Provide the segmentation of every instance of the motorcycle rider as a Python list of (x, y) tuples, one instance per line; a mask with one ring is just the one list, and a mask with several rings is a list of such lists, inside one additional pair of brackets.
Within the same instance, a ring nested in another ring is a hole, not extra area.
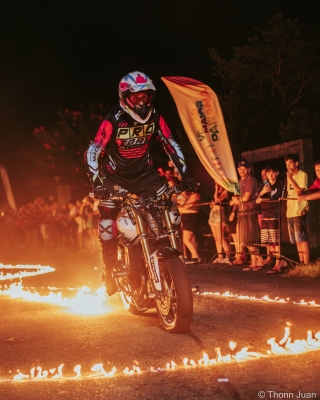
[(161, 143), (165, 151), (180, 173), (182, 180), (188, 180), (193, 182), (188, 176), (184, 157), (179, 146), (173, 138), (165, 121), (153, 105), (156, 89), (151, 79), (146, 74), (134, 70), (121, 79), (119, 86), (119, 104), (110, 110), (105, 119), (101, 124), (93, 141), (85, 152), (85, 159), (88, 175), (92, 183), (95, 198), (100, 199), (98, 208), (100, 213), (99, 228), (99, 238), (104, 270), (104, 280), (109, 297), (117, 291), (117, 285), (112, 276), (113, 267), (117, 264), (117, 240), (116, 219), (118, 211), (115, 203), (109, 199), (109, 195), (115, 191), (115, 187), (119, 186), (136, 195), (155, 195), (160, 196), (166, 191), (167, 186), (156, 170), (152, 168), (153, 162), (149, 152), (149, 142), (154, 135)]

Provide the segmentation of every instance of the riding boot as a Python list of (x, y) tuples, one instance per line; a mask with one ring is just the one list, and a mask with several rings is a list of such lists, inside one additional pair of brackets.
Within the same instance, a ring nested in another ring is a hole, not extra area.
[(110, 296), (117, 292), (118, 288), (116, 282), (112, 276), (113, 268), (118, 263), (117, 256), (117, 247), (118, 239), (114, 238), (110, 240), (100, 240), (101, 254), (104, 266), (103, 269), (103, 275), (102, 279), (105, 284), (107, 294)]

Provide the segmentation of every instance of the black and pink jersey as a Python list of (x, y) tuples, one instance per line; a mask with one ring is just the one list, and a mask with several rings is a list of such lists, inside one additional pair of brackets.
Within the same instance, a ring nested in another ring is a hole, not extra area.
[(89, 176), (94, 186), (101, 185), (102, 180), (102, 176), (110, 174), (128, 179), (139, 177), (152, 167), (152, 159), (149, 153), (149, 143), (152, 136), (155, 136), (162, 144), (165, 151), (179, 172), (183, 179), (186, 175), (186, 167), (183, 155), (179, 146), (173, 138), (169, 129), (162, 116), (155, 109), (146, 123), (141, 123), (136, 121), (119, 106), (116, 106), (110, 111), (105, 119), (101, 124), (93, 142), (89, 146), (85, 153), (85, 159)]

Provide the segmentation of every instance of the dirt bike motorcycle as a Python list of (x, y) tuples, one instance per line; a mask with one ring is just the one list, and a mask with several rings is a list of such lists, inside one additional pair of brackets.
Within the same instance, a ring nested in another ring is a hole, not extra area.
[(113, 272), (113, 277), (117, 284), (121, 299), (126, 309), (134, 314), (139, 314), (155, 307), (161, 324), (166, 331), (176, 333), (184, 333), (189, 330), (193, 312), (193, 299), (192, 290), (188, 274), (185, 267), (183, 256), (179, 249), (176, 224), (180, 217), (177, 209), (173, 211), (171, 199), (172, 194), (183, 192), (182, 187), (172, 187), (161, 198), (132, 196), (125, 190), (120, 188), (118, 192), (113, 193), (109, 198), (118, 204), (120, 211), (117, 216), (116, 223), (118, 234), (118, 262)]

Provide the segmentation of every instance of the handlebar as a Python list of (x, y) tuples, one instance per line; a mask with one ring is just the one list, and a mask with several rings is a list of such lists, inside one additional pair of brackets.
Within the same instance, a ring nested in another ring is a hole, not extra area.
[[(147, 205), (149, 203), (160, 203), (166, 201), (170, 199), (172, 195), (181, 193), (185, 191), (194, 192), (194, 189), (187, 185), (183, 181), (177, 185), (172, 187), (168, 187), (168, 188), (160, 197), (154, 196), (138, 196), (130, 193), (125, 189), (119, 187), (119, 190), (113, 192), (108, 195), (110, 196), (100, 200), (109, 200), (119, 202), (127, 200), (134, 201)], [(94, 192), (90, 192), (89, 195), (91, 198), (95, 198)]]

